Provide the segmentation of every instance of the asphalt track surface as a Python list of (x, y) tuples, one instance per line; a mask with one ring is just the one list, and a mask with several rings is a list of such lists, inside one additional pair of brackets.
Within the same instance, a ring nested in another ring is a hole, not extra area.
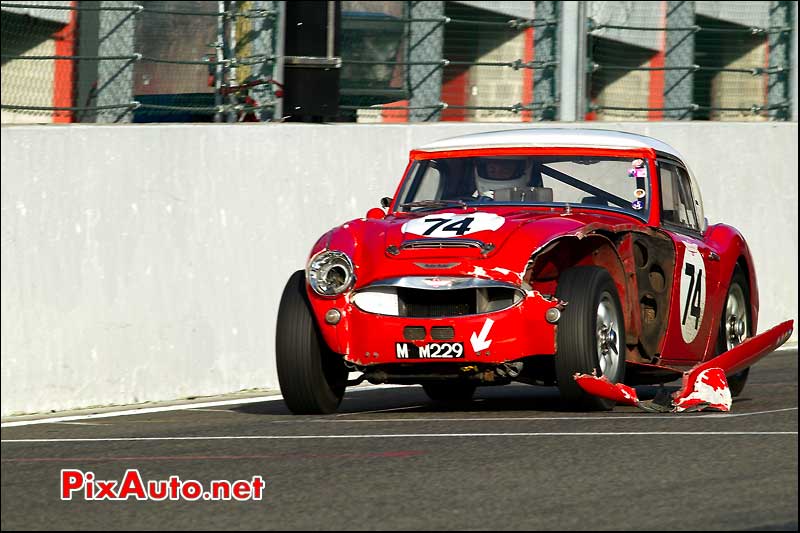
[[(622, 406), (608, 413), (573, 413), (560, 411), (556, 390), (526, 386), (481, 388), (470, 408), (450, 412), (431, 405), (419, 386), (349, 391), (337, 416), (293, 416), (277, 401), (4, 428), (2, 432), (2, 530), (11, 529), (513, 529), (650, 530), (763, 529), (798, 530), (797, 349), (773, 353), (752, 369), (749, 383), (730, 414), (657, 415)], [(94, 472), (96, 479), (119, 480), (127, 468), (138, 468), (145, 480), (167, 479), (173, 475), (200, 481), (249, 479), (260, 474), (267, 483), (262, 501), (111, 501), (59, 500), (59, 471), (64, 467)], [(639, 388), (640, 396), (653, 395), (654, 388)]]

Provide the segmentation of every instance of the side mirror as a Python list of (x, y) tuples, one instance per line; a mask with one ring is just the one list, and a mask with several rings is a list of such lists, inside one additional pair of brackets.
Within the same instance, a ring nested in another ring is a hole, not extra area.
[(385, 218), (386, 214), (385, 209), (388, 209), (392, 201), (392, 197), (383, 197), (380, 201), (381, 208), (371, 208), (367, 213), (366, 217), (369, 219), (381, 219)]
[(376, 207), (369, 209), (366, 215), (366, 219), (383, 219), (386, 215), (383, 209)]

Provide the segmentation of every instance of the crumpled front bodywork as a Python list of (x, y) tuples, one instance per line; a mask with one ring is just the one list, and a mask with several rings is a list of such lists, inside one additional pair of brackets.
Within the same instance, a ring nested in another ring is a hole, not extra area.
[[(351, 290), (335, 298), (319, 297), (308, 287), (308, 295), (321, 332), (329, 347), (352, 362), (371, 364), (388, 361), (390, 341), (399, 341), (402, 319), (361, 312), (353, 303), (352, 294), (390, 278), (470, 278), (501, 281), (518, 286), (526, 295), (520, 305), (489, 315), (405, 321), (429, 328), (446, 321), (459, 329), (457, 338), (468, 346), (473, 335), (479, 335), (492, 319), (490, 350), (473, 349), (470, 356), (485, 357), (488, 351), (492, 361), (502, 362), (528, 356), (556, 354), (556, 325), (546, 322), (544, 314), (548, 309), (565, 305), (555, 298), (559, 273), (573, 266), (598, 266), (610, 272), (622, 302), (629, 361), (649, 363), (658, 355), (665, 331), (675, 247), (667, 235), (657, 228), (658, 209), (651, 209), (643, 219), (632, 214), (578, 205), (564, 207), (480, 204), (409, 212), (398, 211), (394, 204), (384, 218), (355, 219), (326, 233), (313, 247), (311, 257), (325, 249), (342, 251), (350, 257), (355, 267), (355, 283)], [(604, 156), (640, 158), (648, 161), (652, 205), (659, 204), (655, 151), (649, 148), (611, 149), (583, 148), (495, 148), (452, 152), (451, 157), (528, 153)], [(663, 295), (652, 305), (662, 313), (653, 321), (642, 321), (640, 291), (649, 291), (648, 276), (635, 276), (636, 250), (643, 245), (654, 251), (660, 248), (665, 278)], [(457, 216), (487, 219), (481, 230), (442, 239), (419, 227), (424, 218), (444, 219)], [(323, 321), (324, 314), (332, 308), (342, 311), (342, 320), (334, 326)], [(414, 151), (411, 160), (446, 157), (447, 153)]]
[[(545, 312), (554, 307), (563, 309), (564, 303), (555, 298), (555, 284), (540, 279), (536, 261), (542, 257), (551, 260), (554, 256), (563, 256), (566, 262), (601, 265), (611, 272), (629, 315), (638, 308), (635, 295), (630, 298), (625, 266), (609, 236), (630, 234), (655, 235), (654, 231), (632, 217), (610, 213), (566, 213), (540, 208), (497, 207), (480, 209), (502, 218), (504, 224), (491, 232), (480, 232), (468, 236), (486, 246), (446, 248), (404, 246), (418, 238), (403, 231), (405, 223), (427, 216), (423, 214), (399, 214), (380, 219), (353, 220), (331, 231), (318, 241), (311, 256), (324, 249), (344, 251), (354, 260), (356, 282), (351, 290), (335, 298), (323, 298), (308, 290), (309, 298), (323, 336), (328, 346), (354, 364), (365, 366), (397, 362), (394, 343), (403, 340), (404, 326), (421, 326), (427, 328), (449, 326), (455, 329), (454, 340), (463, 342), (467, 350), (462, 362), (502, 363), (533, 355), (552, 355), (556, 353), (556, 325), (545, 320)], [(393, 278), (416, 278), (433, 281), (448, 278), (473, 278), (508, 283), (520, 288), (525, 296), (519, 304), (493, 313), (447, 318), (409, 318), (366, 313), (353, 304), (353, 294)], [(333, 307), (342, 313), (342, 319), (336, 325), (326, 324), (323, 319), (325, 313)], [(471, 341), (488, 327), (486, 341), (492, 344), (484, 349), (482, 343)], [(474, 213), (476, 208), (448, 210), (444, 213)], [(443, 212), (438, 212), (432, 216), (443, 217)], [(459, 239), (449, 239), (450, 244)]]
[[(567, 214), (546, 209), (503, 207), (477, 209), (471, 207), (465, 210), (450, 209), (445, 212), (390, 215), (383, 219), (356, 219), (335, 228), (318, 240), (311, 252), (310, 257), (324, 249), (338, 250), (347, 253), (352, 259), (356, 269), (356, 290), (382, 279), (401, 276), (461, 275), (488, 278), (520, 284), (532, 257), (544, 251), (558, 239), (569, 237), (581, 239), (591, 235), (632, 231), (651, 232), (644, 224), (622, 214), (575, 212)], [(418, 248), (403, 248), (404, 243), (420, 241), (416, 236), (403, 231), (403, 226), (410, 221), (428, 216), (467, 215), (478, 212), (490, 212), (503, 218), (502, 226), (492, 231), (474, 233), (466, 238), (452, 238), (446, 240), (456, 243), (460, 241), (479, 241), (487, 247)]]

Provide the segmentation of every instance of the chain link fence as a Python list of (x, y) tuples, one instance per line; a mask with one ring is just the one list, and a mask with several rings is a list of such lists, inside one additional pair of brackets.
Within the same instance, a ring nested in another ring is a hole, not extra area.
[(386, 116), (393, 118), (400, 115), (396, 107), (406, 105), (410, 96), (409, 81), (408, 49), (410, 5), (406, 2), (343, 1), (341, 12), (341, 35), (340, 41), (342, 61), (340, 83), (340, 120), (355, 120), (359, 117), (377, 117), (380, 112), (376, 110), (359, 113), (359, 110), (367, 110), (372, 106), (390, 103), (385, 112)]
[[(550, 83), (557, 66), (557, 50), (554, 45), (557, 14), (554, 9), (538, 19), (532, 2), (343, 2), (342, 93), (342, 119), (364, 122), (391, 122), (419, 120), (516, 122), (555, 117), (558, 104), (554, 84)], [(359, 93), (352, 88), (353, 75), (357, 70), (382, 89)], [(535, 59), (534, 32), (538, 32), (540, 57)], [(542, 77), (541, 90), (534, 92), (534, 76)], [(537, 2), (549, 6), (557, 2)], [(436, 11), (434, 4), (440, 4), (442, 8)], [(360, 32), (351, 31), (358, 24)]]
[[(284, 2), (274, 1), (42, 1), (2, 3), (2, 122), (179, 122), (280, 120), (282, 28), (281, 11)], [(450, 121), (523, 122), (560, 118), (561, 47), (576, 35), (564, 35), (562, 1), (341, 1), (339, 120), (365, 122)], [(789, 120), (792, 112), (791, 51), (796, 3), (787, 1), (697, 2), (663, 0), (654, 2), (586, 1), (586, 48), (576, 47), (586, 63), (585, 120)]]
[[(72, 93), (73, 87), (75, 44), (77, 37), (76, 25), (77, 15), (74, 9), (70, 9), (67, 1), (55, 6), (44, 5), (42, 9), (26, 4), (2, 4), (2, 16), (0, 22), (2, 37), (2, 122), (38, 122), (42, 114), (54, 122), (69, 122), (73, 104)], [(21, 60), (22, 56), (30, 59)]]
[(613, 2), (591, 2), (589, 13), (589, 118), (600, 120), (767, 120), (788, 120), (791, 110), (789, 74), (791, 70), (789, 46), (793, 26), (791, 2), (774, 1), (710, 2), (667, 1), (647, 3), (633, 3), (627, 11), (608, 9)]
[(2, 2), (2, 102), (3, 122), (167, 122), (250, 121), (271, 119), (280, 88), (274, 79), (277, 2), (266, 1), (222, 2), (194, 1), (105, 1), (101, 2)]

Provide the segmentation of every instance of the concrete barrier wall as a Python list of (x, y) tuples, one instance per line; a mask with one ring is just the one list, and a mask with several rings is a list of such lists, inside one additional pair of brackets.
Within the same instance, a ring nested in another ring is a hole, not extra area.
[[(283, 285), (292, 272), (303, 267), (310, 247), (322, 232), (346, 220), (361, 216), (383, 196), (391, 196), (406, 164), (408, 149), (430, 141), (466, 133), (514, 127), (488, 124), (364, 125), (237, 124), (233, 125), (24, 126), (2, 127), (2, 414), (170, 399), (277, 385), (273, 354), (276, 313)], [(742, 230), (754, 253), (760, 283), (762, 328), (797, 315), (797, 124), (665, 123), (605, 124), (601, 127), (644, 133), (669, 142), (682, 152), (699, 177), (709, 220), (728, 222)]]

